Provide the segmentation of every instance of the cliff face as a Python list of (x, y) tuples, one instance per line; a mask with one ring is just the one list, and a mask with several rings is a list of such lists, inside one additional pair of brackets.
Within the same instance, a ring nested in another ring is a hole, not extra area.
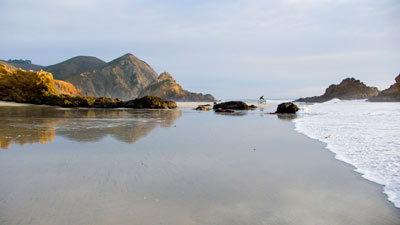
[(7, 69), (6, 65), (0, 65), (0, 100), (21, 102), (40, 103), (45, 96), (55, 95), (59, 94), (54, 84), (54, 80), (52, 74), (44, 71), (35, 72), (33, 71), (26, 71), (21, 69), (11, 70)]
[(324, 95), (304, 98), (297, 99), (296, 102), (323, 102), (328, 101), (334, 98), (337, 98), (343, 100), (348, 100), (367, 99), (372, 97), (378, 95), (379, 91), (376, 87), (369, 87), (360, 81), (353, 78), (346, 78), (338, 85), (330, 85), (325, 91)]
[(395, 79), (396, 83), (392, 85), (387, 89), (382, 91), (376, 96), (370, 98), (369, 101), (378, 102), (400, 102), (400, 73)]
[(106, 63), (103, 61), (95, 57), (87, 56), (77, 56), (63, 62), (53, 65), (45, 67), (42, 69), (44, 70), (52, 73), (55, 79), (64, 80), (66, 80), (71, 77), (75, 75), (90, 71), (97, 68), (104, 66)]
[(83, 92), (79, 89), (77, 88), (72, 84), (68, 82), (59, 80), (54, 80), (54, 83), (55, 87), (59, 93), (68, 95), (73, 96), (84, 96)]
[(114, 98), (131, 99), (136, 98), (142, 90), (157, 78), (157, 73), (146, 63), (131, 54), (127, 54), (110, 62), (99, 68), (70, 77), (67, 80), (83, 91), (85, 95), (92, 96), (106, 96)]
[(173, 78), (169, 73), (165, 72), (158, 77), (158, 79), (149, 84), (144, 90), (140, 92), (139, 97), (148, 95), (152, 96), (156, 96), (176, 101), (213, 101), (214, 97), (209, 94), (204, 95), (200, 93), (200, 94), (195, 93), (184, 90)]

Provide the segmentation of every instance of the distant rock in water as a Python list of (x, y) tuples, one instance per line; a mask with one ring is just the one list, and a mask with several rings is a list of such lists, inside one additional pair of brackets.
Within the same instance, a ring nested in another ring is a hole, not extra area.
[(213, 96), (209, 94), (204, 95), (200, 93), (194, 93), (183, 89), (173, 78), (168, 72), (164, 72), (156, 80), (151, 83), (140, 92), (139, 97), (145, 96), (147, 95), (156, 96), (176, 101), (211, 101), (215, 100)]
[(285, 102), (287, 103), (282, 103), (278, 105), (276, 112), (276, 113), (280, 113), (287, 114), (285, 113), (291, 114), (295, 114), (299, 109), (297, 105), (291, 102)]
[(225, 102), (217, 104), (216, 103), (213, 107), (214, 110), (223, 109), (241, 110), (248, 110), (249, 108), (249, 107), (245, 102), (239, 101), (228, 101), (230, 102)]
[(83, 91), (86, 96), (105, 96), (113, 98), (132, 99), (138, 97), (140, 92), (152, 82), (157, 79), (158, 74), (146, 63), (131, 54), (127, 54), (110, 62), (101, 67), (94, 69), (94, 70), (78, 74), (68, 78), (67, 80)]
[(400, 73), (395, 79), (396, 83), (392, 85), (387, 89), (382, 91), (376, 96), (370, 98), (369, 101), (376, 102), (400, 102)]
[(54, 83), (56, 88), (58, 92), (62, 94), (66, 94), (72, 96), (82, 96), (84, 95), (82, 91), (74, 86), (74, 85), (68, 82), (59, 80), (54, 80)]
[(66, 80), (76, 75), (78, 75), (82, 73), (91, 71), (95, 69), (103, 66), (107, 63), (95, 57), (89, 56), (77, 56), (63, 62), (53, 65), (45, 67), (42, 69), (44, 70), (52, 73), (55, 79), (64, 80)]
[(14, 59), (9, 59), (8, 61), (2, 60), (0, 60), (1, 61), (8, 63), (10, 65), (11, 65), (17, 69), (18, 68), (20, 68), (24, 70), (29, 70), (38, 71), (42, 69), (43, 67), (44, 66), (33, 64), (30, 60), (26, 60), (18, 59), (20, 60)]
[(337, 98), (341, 100), (348, 100), (367, 99), (372, 97), (378, 95), (379, 91), (376, 87), (369, 87), (360, 81), (353, 78), (346, 78), (338, 85), (330, 85), (322, 96), (317, 96), (313, 97), (301, 98), (294, 101), (297, 102), (314, 102), (316, 103), (328, 101), (334, 98)]

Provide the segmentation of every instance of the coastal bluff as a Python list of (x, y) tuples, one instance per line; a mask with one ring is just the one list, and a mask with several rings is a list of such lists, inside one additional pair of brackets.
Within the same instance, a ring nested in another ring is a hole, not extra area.
[[(171, 109), (177, 107), (175, 102), (157, 97), (146, 96), (136, 101), (124, 101), (117, 98), (101, 97), (79, 96), (79, 91), (73, 85), (62, 82), (58, 82), (54, 80), (52, 74), (43, 70), (39, 71), (26, 71), (22, 69), (14, 69), (2, 64), (0, 67), (0, 100), (7, 101), (12, 101), (20, 103), (42, 104), (45, 105), (67, 107), (82, 107), (105, 108), (143, 108), (166, 109)], [(75, 96), (64, 93), (66, 90), (77, 96)]]
[(342, 100), (351, 100), (364, 99), (368, 99), (374, 96), (378, 95), (379, 91), (376, 87), (370, 87), (361, 82), (361, 81), (354, 78), (345, 78), (339, 85), (333, 84), (326, 89), (324, 94), (320, 96), (301, 98), (294, 101), (299, 102), (320, 103), (325, 102), (335, 98)]
[(396, 83), (390, 86), (389, 88), (382, 91), (379, 94), (368, 99), (368, 101), (375, 102), (400, 102), (400, 73), (395, 79)]
[(156, 80), (151, 83), (145, 88), (141, 92), (138, 97), (142, 97), (147, 95), (152, 96), (156, 96), (176, 101), (205, 101), (205, 102), (214, 100), (213, 96), (209, 94), (195, 93), (185, 90), (180, 86), (168, 72), (163, 72)]

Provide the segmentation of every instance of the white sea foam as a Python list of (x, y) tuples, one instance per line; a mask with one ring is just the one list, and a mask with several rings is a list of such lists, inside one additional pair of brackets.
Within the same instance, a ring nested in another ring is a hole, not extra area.
[(298, 119), (294, 120), (297, 131), (310, 137), (321, 141), (327, 143), (327, 148), (336, 154), (336, 158), (353, 165), (356, 167), (356, 171), (362, 174), (364, 178), (375, 182), (384, 185), (384, 192), (388, 195), (388, 199), (394, 203), (396, 207), (400, 207), (400, 103), (374, 103), (363, 101), (341, 101), (336, 99), (325, 103), (310, 105), (301, 105), (300, 115)]

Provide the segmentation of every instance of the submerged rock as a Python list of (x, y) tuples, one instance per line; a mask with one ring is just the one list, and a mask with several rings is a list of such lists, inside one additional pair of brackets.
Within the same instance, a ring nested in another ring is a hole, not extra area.
[(343, 80), (340, 84), (336, 85), (331, 85), (326, 89), (324, 95), (297, 99), (295, 102), (307, 102), (318, 103), (328, 101), (332, 99), (337, 98), (341, 100), (348, 100), (367, 99), (372, 97), (378, 95), (379, 91), (376, 87), (371, 87), (367, 86), (359, 80), (357, 80), (354, 78), (348, 78)]
[(299, 109), (297, 105), (291, 102), (285, 102), (287, 103), (282, 103), (278, 105), (276, 112), (277, 113), (284, 113), (295, 114)]
[(159, 109), (172, 109), (177, 107), (177, 104), (173, 101), (154, 96), (144, 96), (144, 97), (131, 100), (126, 102), (123, 107), (128, 108), (140, 108)]
[(367, 100), (374, 102), (400, 102), (400, 73), (395, 79), (396, 83), (392, 85), (387, 89), (382, 91), (376, 96), (370, 98)]
[(208, 111), (211, 109), (209, 107), (203, 106), (201, 106), (201, 105), (197, 107), (193, 110), (204, 111)]
[(245, 103), (241, 101), (228, 101), (230, 102), (225, 102), (213, 105), (213, 109), (225, 109), (242, 110), (248, 110), (249, 108), (249, 106)]

